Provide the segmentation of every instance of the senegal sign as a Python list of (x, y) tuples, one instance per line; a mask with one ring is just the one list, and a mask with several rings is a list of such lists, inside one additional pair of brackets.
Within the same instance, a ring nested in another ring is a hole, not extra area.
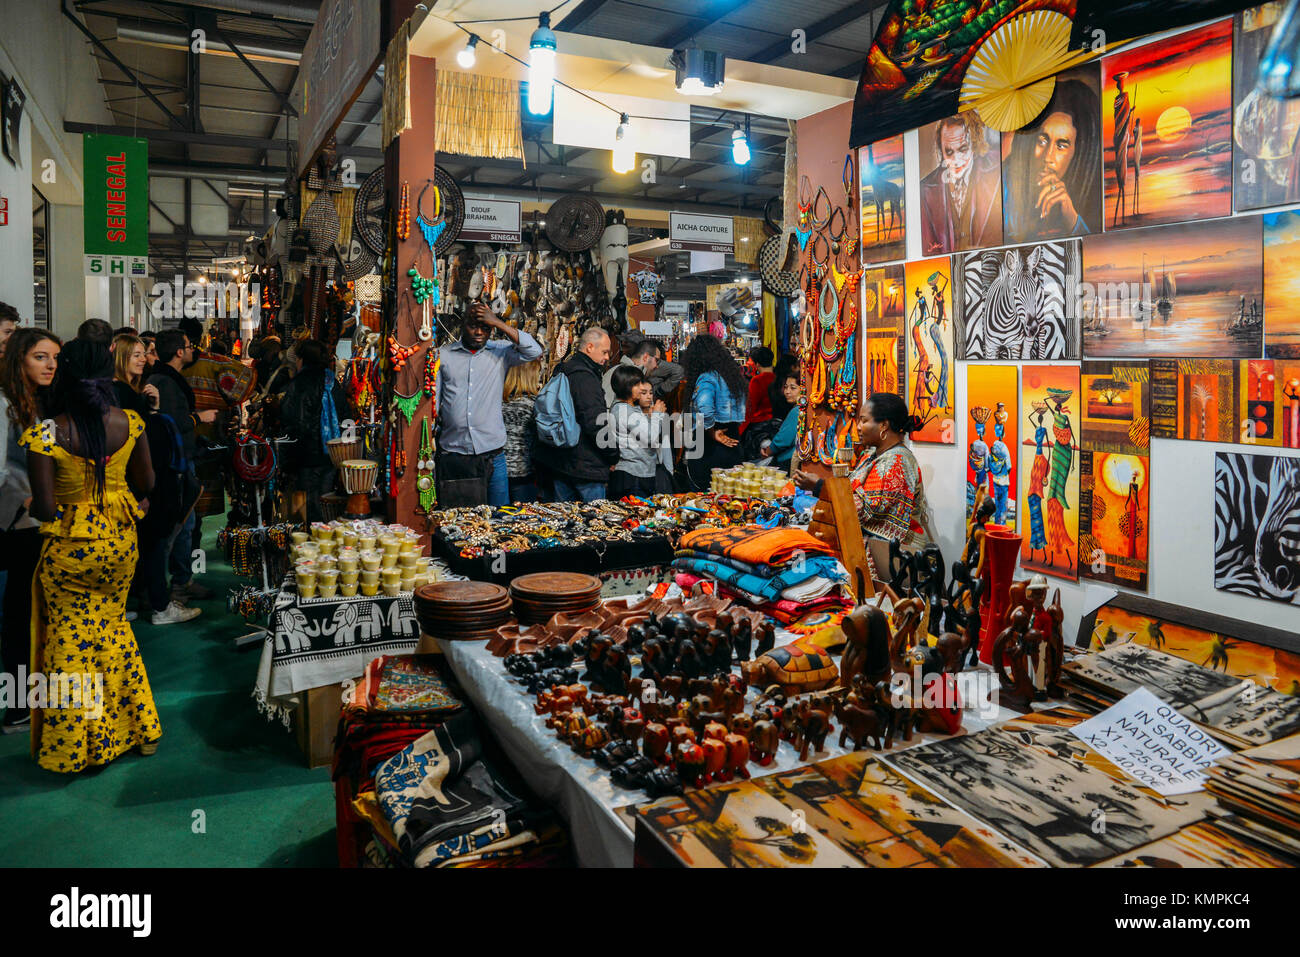
[(148, 179), (148, 147), (146, 139), (107, 135), (83, 134), (84, 220), (84, 260), (86, 275), (105, 277), (146, 277), (148, 273), (148, 232), (149, 228)]

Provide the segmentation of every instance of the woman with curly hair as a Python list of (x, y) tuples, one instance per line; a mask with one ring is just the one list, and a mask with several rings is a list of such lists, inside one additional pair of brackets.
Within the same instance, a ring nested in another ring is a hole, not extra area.
[[(0, 644), (4, 672), (15, 675), (29, 664), (31, 624), (31, 587), (41, 549), (38, 523), (30, 514), (32, 492), (25, 453), (18, 443), (19, 437), (47, 414), (46, 405), (50, 386), (56, 376), (61, 339), (46, 330), (21, 327), (10, 336), (0, 369), (0, 422), (8, 429), (0, 451), (0, 541), (7, 571), (4, 599), (3, 629)], [(2, 720), (5, 731), (22, 731), (31, 719), (26, 708), (11, 708)]]
[(741, 463), (740, 428), (745, 419), (748, 385), (740, 367), (722, 342), (712, 335), (701, 335), (694, 338), (685, 351), (683, 361), (685, 376), (692, 394), (690, 404), (691, 424), (703, 430), (703, 448), (688, 448), (686, 455), (686, 472), (694, 490), (707, 490), (711, 484), (711, 469), (728, 468)]

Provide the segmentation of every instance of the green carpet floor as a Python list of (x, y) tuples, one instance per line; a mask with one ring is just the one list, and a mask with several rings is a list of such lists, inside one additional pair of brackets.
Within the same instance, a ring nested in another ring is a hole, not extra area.
[[(218, 518), (204, 522), (208, 569), (199, 579), (220, 597), (199, 604), (204, 614), (188, 623), (154, 627), (141, 618), (134, 622), (164, 733), (158, 752), (149, 758), (130, 753), (104, 768), (63, 776), (42, 770), (30, 759), (28, 734), (0, 736), (0, 866), (150, 867), (336, 866), (333, 795), (328, 769), (308, 770), (292, 732), (258, 712), (252, 697), (261, 645), (236, 650), (231, 638), (250, 630), (224, 608), (227, 590), (239, 581), (214, 545)], [(195, 833), (196, 811), (202, 811), (205, 833)]]

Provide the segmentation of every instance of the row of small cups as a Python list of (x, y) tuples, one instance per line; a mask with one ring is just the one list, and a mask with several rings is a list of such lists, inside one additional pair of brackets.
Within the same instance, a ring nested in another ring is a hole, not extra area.
[(295, 565), (295, 579), (299, 597), (304, 599), (316, 597), (331, 598), (336, 596), (353, 597), (359, 593), (366, 597), (373, 597), (381, 593), (389, 597), (412, 591), (420, 586), (441, 580), (431, 559), (421, 559), (419, 565), (409, 568), (398, 567), (368, 570), (345, 569), (335, 566), (318, 564), (308, 560)]

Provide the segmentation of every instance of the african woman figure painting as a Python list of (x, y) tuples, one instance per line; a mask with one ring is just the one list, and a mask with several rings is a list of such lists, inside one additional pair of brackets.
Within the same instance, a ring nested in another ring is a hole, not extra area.
[(933, 399), (934, 408), (945, 410), (949, 408), (948, 383), (948, 356), (943, 344), (942, 330), (947, 322), (944, 303), (944, 295), (949, 279), (940, 272), (936, 271), (929, 276), (927, 280), (930, 286), (932, 302), (930, 335), (940, 362), (937, 385)]
[(928, 354), (922, 338), (922, 330), (929, 318), (929, 308), (927, 300), (921, 289), (917, 288), (915, 292), (916, 301), (911, 312), (912, 326), (911, 332), (916, 359), (912, 397), (912, 413), (925, 422), (929, 420), (931, 412), (935, 404), (932, 386), (933, 373)]
[(1071, 507), (1066, 495), (1067, 487), (1073, 466), (1074, 434), (1066, 403), (1073, 394), (1072, 390), (1048, 388), (1048, 402), (1053, 415), (1053, 443), (1046, 508), (1047, 532), (1051, 563), (1055, 566), (1058, 552), (1065, 553), (1065, 568), (1073, 569), (1072, 549), (1074, 544), (1066, 525), (1065, 511)]
[(1030, 521), (1030, 530), (1029, 555), (1031, 561), (1036, 551), (1043, 550), (1045, 561), (1047, 541), (1043, 523), (1042, 504), (1045, 484), (1049, 469), (1048, 461), (1044, 451), (1044, 444), (1048, 438), (1048, 431), (1044, 424), (1044, 419), (1047, 409), (1046, 403), (1034, 403), (1036, 409), (1030, 416), (1031, 423), (1036, 422), (1034, 434), (1035, 454), (1030, 474), (1030, 484), (1026, 499)]

